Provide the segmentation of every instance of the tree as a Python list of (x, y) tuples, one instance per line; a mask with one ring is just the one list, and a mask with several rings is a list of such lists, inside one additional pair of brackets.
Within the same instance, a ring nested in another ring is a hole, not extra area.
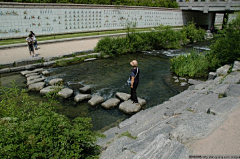
[(217, 33), (219, 34), (216, 34), (215, 41), (210, 47), (212, 51), (212, 54), (216, 55), (216, 56), (219, 60), (221, 64), (232, 63), (236, 60), (240, 60), (240, 37), (240, 14), (238, 13), (237, 17), (228, 25), (222, 30)]

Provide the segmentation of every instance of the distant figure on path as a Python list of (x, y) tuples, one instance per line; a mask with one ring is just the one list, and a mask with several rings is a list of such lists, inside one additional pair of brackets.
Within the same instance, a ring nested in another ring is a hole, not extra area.
[(28, 34), (30, 35), (24, 40), (28, 42), (28, 46), (29, 52), (31, 57), (34, 57), (35, 56), (34, 47), (34, 42), (33, 35), (32, 34)]
[(136, 90), (138, 86), (139, 82), (140, 71), (138, 67), (138, 62), (135, 60), (134, 60), (130, 62), (130, 65), (134, 68), (131, 71), (130, 78), (131, 76), (131, 83), (130, 88), (131, 86), (131, 98), (130, 98), (133, 102), (134, 103), (138, 103), (137, 95)]
[(30, 34), (34, 35), (33, 36), (34, 44), (35, 50), (38, 50), (37, 44), (38, 46), (37, 41), (35, 34), (35, 33), (32, 32), (34, 31), (30, 31)]

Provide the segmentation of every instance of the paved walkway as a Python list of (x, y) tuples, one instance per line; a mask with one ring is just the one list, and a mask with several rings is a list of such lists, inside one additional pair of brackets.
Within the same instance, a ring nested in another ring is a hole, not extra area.
[[(39, 44), (40, 49), (36, 50), (35, 53), (38, 57), (49, 57), (61, 55), (73, 52), (80, 51), (89, 50), (94, 49), (94, 48), (99, 40), (99, 38), (95, 38), (97, 39), (87, 39), (72, 41), (60, 42), (56, 43), (44, 44)], [(31, 58), (29, 53), (27, 45), (23, 47), (16, 47), (5, 49), (0, 49), (0, 63), (10, 63), (19, 60), (25, 59), (29, 59)]]
[[(189, 147), (193, 150), (193, 155), (240, 155), (240, 107), (238, 109), (231, 113), (218, 129), (217, 128), (214, 132), (204, 139), (197, 141)], [(39, 58), (40, 57), (49, 57), (54, 56), (61, 55), (73, 52), (94, 49), (94, 48), (99, 40), (99, 37), (94, 39), (87, 39), (72, 41), (62, 42), (47, 44), (39, 44), (40, 49), (35, 51)], [(24, 59), (30, 59), (30, 57), (27, 46), (23, 47), (17, 47), (6, 49), (0, 49), (0, 63), (8, 63)]]
[(215, 131), (205, 138), (197, 141), (191, 145), (191, 149), (193, 150), (193, 155), (202, 155), (204, 156), (209, 155), (213, 155), (218, 156), (216, 155), (227, 156), (238, 156), (240, 159), (240, 108), (238, 108), (238, 109), (229, 114), (227, 119), (220, 125), (218, 129), (215, 130)]

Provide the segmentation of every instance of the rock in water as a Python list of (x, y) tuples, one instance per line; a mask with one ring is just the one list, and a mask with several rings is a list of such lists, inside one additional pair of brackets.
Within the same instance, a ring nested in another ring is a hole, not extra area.
[(79, 102), (84, 100), (91, 99), (91, 94), (79, 94), (75, 96), (74, 99), (75, 102)]
[(120, 104), (119, 109), (128, 114), (132, 114), (137, 112), (141, 110), (141, 105), (139, 103), (135, 104), (133, 104), (131, 100), (127, 100), (129, 101), (124, 101), (124, 102)]
[(108, 100), (103, 103), (102, 104), (103, 107), (107, 109), (109, 109), (113, 107), (117, 106), (120, 101), (120, 100), (116, 98), (112, 98)]
[(124, 101), (126, 101), (132, 96), (130, 94), (119, 92), (117, 92), (116, 95), (116, 97)]
[(68, 88), (66, 88), (62, 89), (62, 90), (58, 92), (58, 95), (64, 98), (68, 98), (69, 97), (73, 94), (73, 90)]
[(94, 95), (88, 102), (89, 105), (94, 106), (99, 104), (103, 102), (104, 100), (104, 98), (98, 95)]
[(43, 88), (45, 84), (45, 82), (37, 82), (39, 83), (34, 83), (29, 85), (28, 88), (28, 90), (33, 91), (41, 91), (39, 90), (43, 89)]

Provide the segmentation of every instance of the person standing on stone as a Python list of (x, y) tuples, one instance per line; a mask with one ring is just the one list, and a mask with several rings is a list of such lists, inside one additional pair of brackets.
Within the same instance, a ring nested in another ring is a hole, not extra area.
[(131, 71), (130, 75), (131, 83), (130, 88), (131, 86), (131, 98), (130, 98), (133, 102), (134, 103), (138, 103), (137, 95), (136, 90), (138, 86), (139, 82), (140, 71), (138, 67), (138, 63), (137, 60), (134, 60), (130, 62), (130, 65), (134, 68)]
[(37, 44), (37, 40), (35, 35), (36, 34), (32, 32), (34, 31), (30, 31), (30, 35), (31, 33), (33, 35), (34, 43), (35, 50), (38, 50)]
[(28, 42), (28, 46), (29, 52), (31, 57), (34, 57), (35, 56), (34, 47), (34, 42), (33, 35), (32, 34), (28, 34), (30, 35), (24, 40)]

